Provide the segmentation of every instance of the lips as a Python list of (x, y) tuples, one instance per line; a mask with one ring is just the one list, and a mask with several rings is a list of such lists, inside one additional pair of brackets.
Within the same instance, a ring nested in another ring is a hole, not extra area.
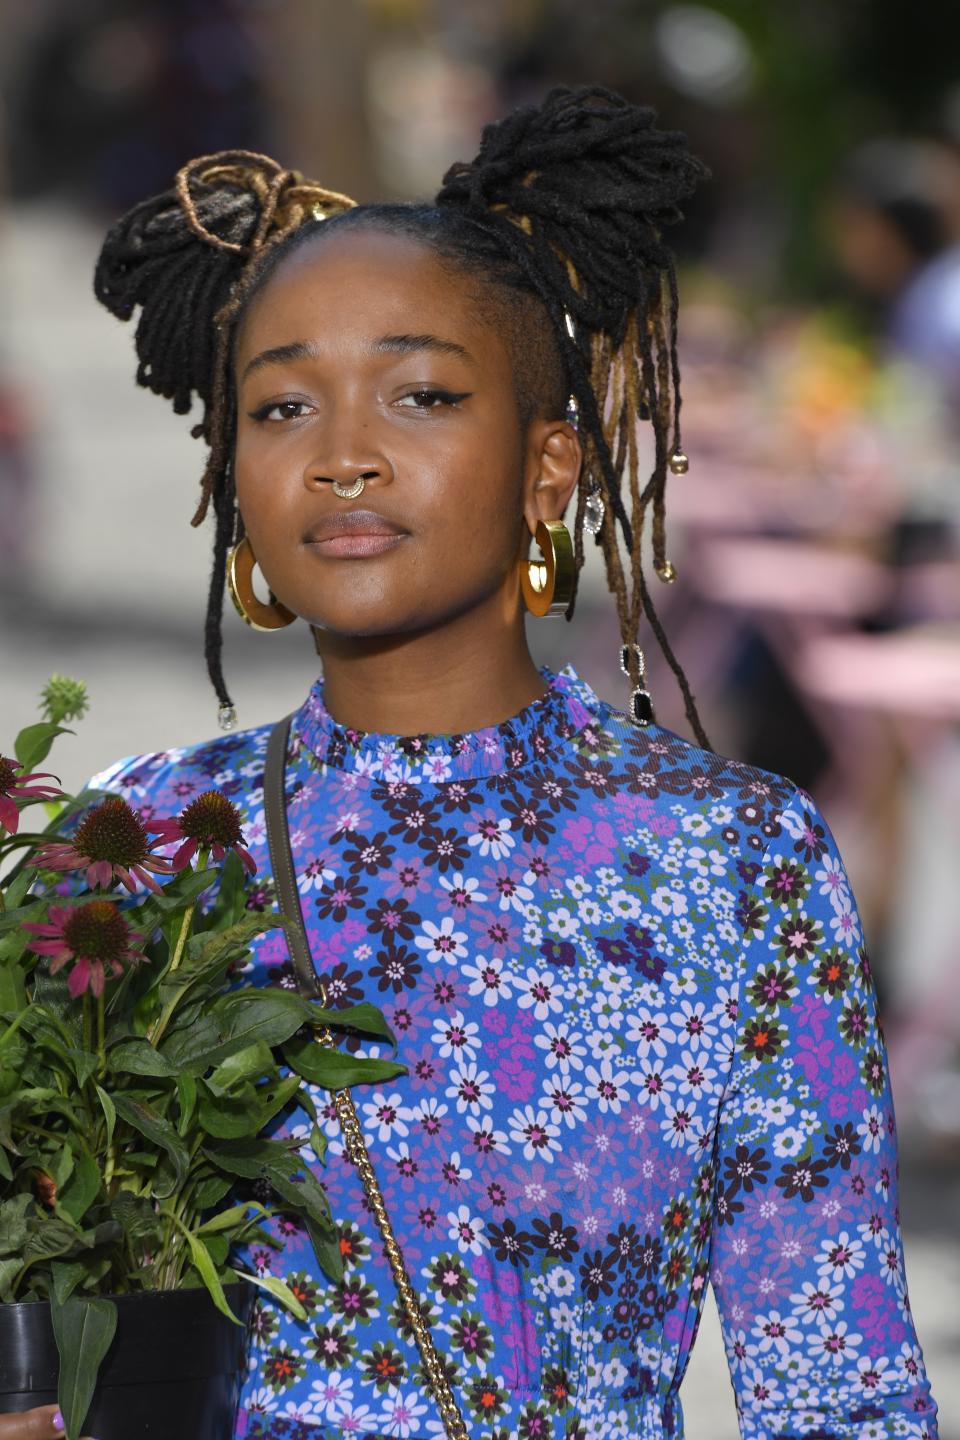
[(311, 546), (322, 557), (361, 558), (380, 554), (392, 548), (410, 533), (392, 521), (374, 511), (367, 510), (340, 511), (316, 522), (304, 536), (304, 544)]

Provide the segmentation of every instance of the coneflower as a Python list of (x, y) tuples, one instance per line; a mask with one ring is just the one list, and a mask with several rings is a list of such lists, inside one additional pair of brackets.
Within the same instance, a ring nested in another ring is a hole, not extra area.
[(29, 945), (33, 952), (50, 958), (50, 973), (54, 974), (69, 964), (68, 990), (75, 999), (89, 988), (94, 996), (102, 996), (108, 974), (119, 978), (125, 966), (139, 964), (148, 957), (132, 943), (144, 939), (127, 922), (116, 903), (105, 899), (96, 899), (75, 907), (50, 906), (47, 923), (25, 922), (23, 928), (38, 937)]
[(119, 796), (111, 796), (89, 812), (78, 827), (71, 841), (50, 841), (38, 847), (36, 862), (39, 869), (64, 871), (85, 870), (86, 886), (107, 888), (117, 879), (133, 893), (136, 878), (156, 893), (162, 893), (162, 888), (149, 872), (171, 874), (174, 868), (169, 860), (151, 853), (162, 841), (149, 838), (149, 831), (159, 829), (162, 822), (147, 822)]
[(256, 864), (245, 845), (238, 808), (221, 791), (213, 789), (202, 793), (187, 805), (176, 819), (157, 822), (158, 844), (181, 842), (172, 859), (172, 865), (175, 870), (186, 868), (198, 851), (206, 851), (217, 861), (223, 860), (230, 849), (237, 853), (247, 870), (252, 874), (256, 872)]
[(0, 755), (0, 826), (12, 834), (17, 833), (19, 821), (19, 808), (15, 802), (19, 799), (50, 800), (60, 797), (65, 793), (57, 787), (31, 784), (38, 781), (58, 778), (47, 772), (20, 773), (24, 767), (15, 759)]

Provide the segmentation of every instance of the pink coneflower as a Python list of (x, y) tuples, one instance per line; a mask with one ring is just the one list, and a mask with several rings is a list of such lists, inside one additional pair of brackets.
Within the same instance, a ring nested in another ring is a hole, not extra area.
[(235, 851), (250, 874), (256, 873), (256, 863), (246, 848), (237, 807), (219, 790), (210, 790), (202, 793), (187, 805), (176, 819), (157, 822), (158, 844), (182, 842), (172, 858), (172, 869), (180, 870), (188, 866), (199, 850), (208, 851), (216, 861), (223, 861), (228, 850)]
[(16, 773), (24, 769), (17, 760), (0, 755), (0, 826), (12, 834), (17, 833), (19, 821), (19, 807), (15, 804), (16, 799), (31, 798), (37, 800), (52, 800), (65, 794), (60, 788), (44, 785), (33, 785), (28, 782), (58, 778), (48, 772)]
[(133, 931), (115, 903), (104, 899), (97, 899), (76, 907), (50, 906), (47, 923), (25, 922), (23, 928), (39, 937), (29, 947), (38, 954), (50, 957), (50, 974), (56, 974), (64, 965), (71, 964), (68, 986), (71, 996), (77, 999), (88, 987), (96, 997), (103, 993), (108, 972), (120, 977), (126, 964), (138, 964), (147, 957), (130, 943), (144, 938)]
[(47, 842), (38, 848), (36, 863), (40, 869), (65, 871), (86, 869), (86, 885), (108, 887), (116, 878), (131, 892), (135, 892), (135, 877), (157, 894), (163, 889), (149, 873), (170, 874), (173, 868), (170, 861), (151, 853), (162, 841), (149, 838), (148, 831), (158, 829), (158, 822), (144, 822), (122, 797), (111, 796), (89, 812), (77, 828), (72, 841)]

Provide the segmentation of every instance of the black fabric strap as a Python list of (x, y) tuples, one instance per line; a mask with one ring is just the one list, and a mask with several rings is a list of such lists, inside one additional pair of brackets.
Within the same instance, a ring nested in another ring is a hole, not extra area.
[(264, 776), (264, 809), (271, 866), (277, 890), (280, 910), (290, 924), (284, 930), (299, 990), (309, 998), (322, 998), (322, 991), (309, 947), (292, 858), (287, 818), (284, 777), (290, 725), (294, 715), (289, 715), (273, 726), (268, 742)]

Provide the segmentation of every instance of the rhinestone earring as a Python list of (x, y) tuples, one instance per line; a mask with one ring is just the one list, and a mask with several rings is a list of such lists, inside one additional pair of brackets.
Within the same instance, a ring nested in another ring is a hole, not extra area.
[(620, 655), (620, 669), (630, 680), (629, 662), (631, 649), (636, 657), (639, 685), (631, 691), (629, 715), (635, 724), (644, 727), (650, 724), (654, 717), (650, 693), (645, 687), (645, 659), (642, 651), (637, 644), (621, 646)]
[(601, 532), (605, 514), (605, 507), (600, 484), (596, 479), (592, 479), (589, 484), (587, 496), (585, 502), (583, 523), (584, 527), (591, 535), (596, 536)]

